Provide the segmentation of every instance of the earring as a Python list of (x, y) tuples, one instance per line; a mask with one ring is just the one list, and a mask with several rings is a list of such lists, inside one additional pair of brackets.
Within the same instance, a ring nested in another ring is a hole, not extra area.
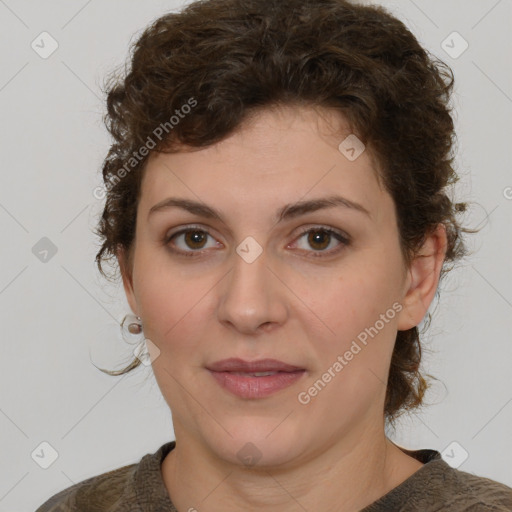
[(142, 325), (141, 318), (132, 314), (126, 314), (121, 323), (121, 328), (123, 335), (127, 335), (129, 339), (136, 337), (141, 334), (143, 329)]

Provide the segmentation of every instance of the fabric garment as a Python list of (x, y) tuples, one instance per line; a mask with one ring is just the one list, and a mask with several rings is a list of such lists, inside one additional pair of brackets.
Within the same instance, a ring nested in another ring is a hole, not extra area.
[[(404, 452), (422, 462), (424, 466), (399, 485), (376, 501), (364, 508), (361, 512), (491, 512), (512, 512), (512, 488), (498, 482), (455, 469), (445, 462), (438, 451), (427, 449), (411, 451), (401, 448)], [(37, 509), (36, 512), (178, 512), (171, 501), (162, 478), (161, 465), (165, 457), (175, 446), (175, 441), (164, 443), (155, 453), (145, 455), (138, 463), (125, 466), (87, 479), (63, 490), (52, 497)]]

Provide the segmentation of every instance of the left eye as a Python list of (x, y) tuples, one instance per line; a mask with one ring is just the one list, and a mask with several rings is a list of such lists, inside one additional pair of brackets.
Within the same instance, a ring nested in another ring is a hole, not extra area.
[[(186, 246), (186, 248), (177, 246), (182, 252), (189, 253), (198, 252), (203, 249), (208, 248), (205, 244), (207, 237), (212, 236), (206, 231), (201, 229), (195, 228), (190, 228), (179, 231), (166, 239), (166, 243), (170, 243), (173, 239), (178, 239), (183, 236)], [(194, 250), (192, 251), (186, 251), (187, 247)]]
[[(320, 227), (318, 228), (310, 228), (302, 232), (301, 236), (297, 239), (299, 240), (303, 239), (307, 234), (306, 243), (314, 249), (312, 256), (321, 256), (325, 253), (333, 253), (338, 251), (339, 249), (324, 250), (329, 247), (335, 239), (339, 242), (338, 246), (349, 245), (349, 239), (336, 231), (329, 228)], [(321, 253), (319, 254), (313, 254), (315, 253)]]
[[(214, 242), (210, 247), (207, 246), (207, 237), (213, 238), (207, 231), (197, 228), (186, 228), (171, 235), (164, 238), (165, 245), (173, 245), (179, 249), (170, 248), (173, 252), (180, 253), (187, 256), (192, 256), (200, 252), (205, 249), (215, 247), (218, 242)], [(349, 245), (350, 241), (348, 237), (329, 228), (321, 227), (305, 229), (296, 240), (302, 240), (307, 236), (306, 243), (315, 250), (311, 251), (301, 246), (297, 248), (313, 253), (312, 256), (321, 256), (326, 253), (330, 254), (336, 252), (341, 249), (326, 250), (336, 239), (339, 243), (338, 246)], [(180, 246), (176, 243), (171, 241), (180, 239), (181, 237), (186, 246)], [(292, 243), (297, 245), (297, 242)]]

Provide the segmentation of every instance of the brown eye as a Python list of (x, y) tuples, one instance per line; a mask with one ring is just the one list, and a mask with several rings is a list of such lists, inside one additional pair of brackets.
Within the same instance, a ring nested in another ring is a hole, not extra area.
[[(317, 227), (304, 230), (293, 245), (297, 245), (299, 249), (303, 250), (313, 257), (330, 256), (342, 250), (344, 246), (350, 245), (350, 237), (327, 227)], [(209, 248), (219, 247), (220, 242), (217, 242), (209, 232), (196, 227), (190, 227), (164, 237), (163, 242), (172, 252), (186, 256), (200, 256)], [(212, 244), (208, 247), (208, 236), (213, 240)], [(305, 239), (305, 244), (301, 247), (301, 240)], [(326, 250), (332, 246), (331, 250)]]
[(204, 231), (195, 230), (191, 231), (184, 232), (184, 240), (188, 247), (195, 249), (202, 249), (206, 240), (207, 235)]
[[(317, 227), (304, 230), (298, 240), (306, 239), (306, 243), (301, 247), (299, 242), (296, 242), (298, 248), (307, 252), (311, 253), (310, 256), (315, 257), (328, 256), (338, 252), (350, 244), (350, 238), (332, 229), (325, 227)], [(336, 240), (340, 243), (334, 244), (334, 248), (327, 250)]]
[(330, 234), (325, 230), (310, 230), (308, 233), (308, 242), (310, 246), (316, 249), (321, 250), (325, 249), (329, 244), (331, 238), (331, 234)]
[(216, 243), (215, 241), (209, 246), (205, 245), (208, 243), (208, 237), (213, 238), (208, 232), (202, 229), (192, 227), (190, 228), (184, 229), (164, 238), (164, 245), (169, 246), (171, 251), (188, 256), (193, 256), (197, 253), (199, 253), (204, 249), (211, 247), (215, 247)]

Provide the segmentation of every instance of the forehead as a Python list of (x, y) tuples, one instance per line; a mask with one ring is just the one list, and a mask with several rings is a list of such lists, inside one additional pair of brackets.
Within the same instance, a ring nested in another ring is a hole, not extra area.
[[(209, 198), (217, 199), (225, 205), (243, 206), (253, 202), (263, 205), (269, 203), (286, 202), (304, 197), (315, 197), (336, 191), (360, 203), (374, 203), (381, 192), (373, 157), (366, 147), (354, 160), (347, 158), (346, 147), (354, 136), (346, 120), (337, 112), (331, 110), (307, 107), (284, 107), (253, 112), (235, 132), (216, 144), (203, 148), (195, 148), (184, 146), (176, 153), (153, 153), (147, 161), (142, 186), (141, 206), (148, 209), (170, 193), (208, 202)], [(340, 148), (348, 136), (349, 142)], [(360, 152), (362, 147), (354, 147)]]

